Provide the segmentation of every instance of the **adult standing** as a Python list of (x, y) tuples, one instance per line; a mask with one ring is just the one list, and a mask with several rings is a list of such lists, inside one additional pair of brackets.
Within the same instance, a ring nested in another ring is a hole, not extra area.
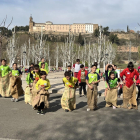
[(49, 71), (47, 61), (46, 63), (44, 57), (43, 59), (42, 57), (41, 62), (39, 62), (39, 68), (41, 68), (41, 63), (45, 63), (45, 71), (46, 69), (48, 73)]
[[(131, 108), (137, 109), (138, 107), (137, 108), (136, 93), (136, 85), (134, 83), (134, 77), (136, 74), (136, 80), (139, 76), (139, 74), (135, 68), (134, 70), (134, 64), (131, 62), (129, 62), (127, 68), (123, 70), (120, 74), (120, 77), (123, 82), (123, 106), (121, 107), (128, 109), (133, 109)], [(123, 79), (123, 76), (125, 76), (125, 79)]]
[(77, 78), (78, 78), (78, 73), (80, 70), (80, 65), (81, 67), (80, 60), (81, 59), (77, 59), (76, 62), (77, 63), (73, 65), (74, 70), (75, 68), (74, 77)]

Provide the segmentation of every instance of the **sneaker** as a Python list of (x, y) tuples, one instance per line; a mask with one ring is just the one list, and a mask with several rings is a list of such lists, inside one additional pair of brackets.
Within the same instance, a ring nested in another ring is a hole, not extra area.
[(113, 105), (113, 109), (116, 109), (115, 105), (114, 107)]
[(79, 95), (79, 97), (82, 97), (82, 95)]
[(84, 95), (85, 98), (88, 98), (86, 97), (88, 96)]
[(65, 109), (65, 112), (69, 112), (69, 110)]
[(16, 99), (15, 98), (15, 102), (18, 102), (20, 100)]
[(90, 111), (90, 108), (87, 108), (87, 111)]
[(37, 111), (37, 114), (41, 114), (41, 111)]
[(44, 113), (42, 109), (40, 114), (43, 115), (44, 115)]
[(10, 100), (13, 102), (16, 100), (13, 98)]

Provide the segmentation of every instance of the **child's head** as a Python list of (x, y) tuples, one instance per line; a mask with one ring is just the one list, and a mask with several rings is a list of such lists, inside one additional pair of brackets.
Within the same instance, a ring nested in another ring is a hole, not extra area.
[(76, 59), (76, 63), (79, 64), (80, 63), (80, 59)]
[(113, 66), (112, 65), (108, 65), (108, 69), (107, 67), (108, 71), (112, 71), (113, 70)]
[(117, 68), (117, 65), (114, 65), (114, 70), (118, 69)]
[(94, 65), (98, 66), (98, 63), (96, 62), (94, 62)]
[(140, 73), (140, 69), (138, 69), (139, 75)]
[(16, 70), (17, 68), (17, 63), (13, 63), (13, 69)]
[(38, 73), (39, 71), (39, 65), (35, 64), (37, 65), (34, 65), (34, 69), (35, 73)]
[(31, 62), (30, 67), (34, 67), (34, 63), (32, 63)]
[(43, 63), (45, 62), (41, 63), (41, 68), (44, 69), (45, 69), (45, 63)]
[(69, 64), (67, 68), (69, 70), (71, 70), (71, 66)]
[(44, 80), (45, 80), (47, 75), (45, 71), (41, 71), (40, 73), (40, 77)]
[(35, 69), (33, 67), (29, 67), (29, 72), (33, 71)]
[(96, 72), (97, 66), (96, 65), (92, 65), (91, 68), (91, 70), (94, 74)]
[(45, 59), (43, 58), (41, 58), (42, 63), (45, 62)]
[(115, 73), (114, 72), (110, 72), (109, 77), (109, 79), (114, 79), (115, 77)]
[(2, 65), (6, 65), (6, 60), (5, 59), (1, 59), (1, 61)]
[(66, 70), (65, 74), (64, 74), (67, 80), (70, 80), (71, 76), (71, 73), (67, 71)]
[(127, 67), (130, 71), (134, 69), (134, 64), (131, 62), (129, 62)]
[(81, 71), (85, 70), (85, 68), (83, 64), (81, 65), (80, 66)]

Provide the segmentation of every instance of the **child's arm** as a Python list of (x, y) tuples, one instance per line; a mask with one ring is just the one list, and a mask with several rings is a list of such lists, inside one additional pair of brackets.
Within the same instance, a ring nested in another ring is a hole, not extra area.
[(30, 80), (30, 74), (29, 72), (26, 78), (26, 81), (28, 85), (29, 85), (31, 81)]
[(65, 87), (65, 83), (62, 79), (64, 85)]
[(89, 83), (87, 79), (86, 78), (86, 83), (91, 90), (93, 88)]
[(105, 70), (106, 72), (109, 65), (108, 63), (105, 67)]
[(40, 80), (38, 80), (38, 81), (35, 86), (36, 86), (36, 89), (39, 90)]
[(12, 71), (8, 65), (8, 72), (12, 72)]
[(46, 90), (50, 89), (51, 85), (50, 87), (50, 81), (48, 80), (47, 79), (48, 83), (48, 84), (46, 88), (44, 89)]
[(106, 81), (108, 89), (110, 89), (109, 83), (107, 82)]
[(47, 74), (49, 72), (48, 65), (49, 64), (45, 63), (45, 69), (47, 70)]

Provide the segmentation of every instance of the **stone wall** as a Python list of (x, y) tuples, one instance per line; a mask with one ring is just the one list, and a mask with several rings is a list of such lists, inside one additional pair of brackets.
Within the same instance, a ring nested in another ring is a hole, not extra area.
[(136, 34), (132, 33), (113, 33), (117, 35), (119, 39), (125, 39), (129, 40), (132, 39), (136, 39)]

